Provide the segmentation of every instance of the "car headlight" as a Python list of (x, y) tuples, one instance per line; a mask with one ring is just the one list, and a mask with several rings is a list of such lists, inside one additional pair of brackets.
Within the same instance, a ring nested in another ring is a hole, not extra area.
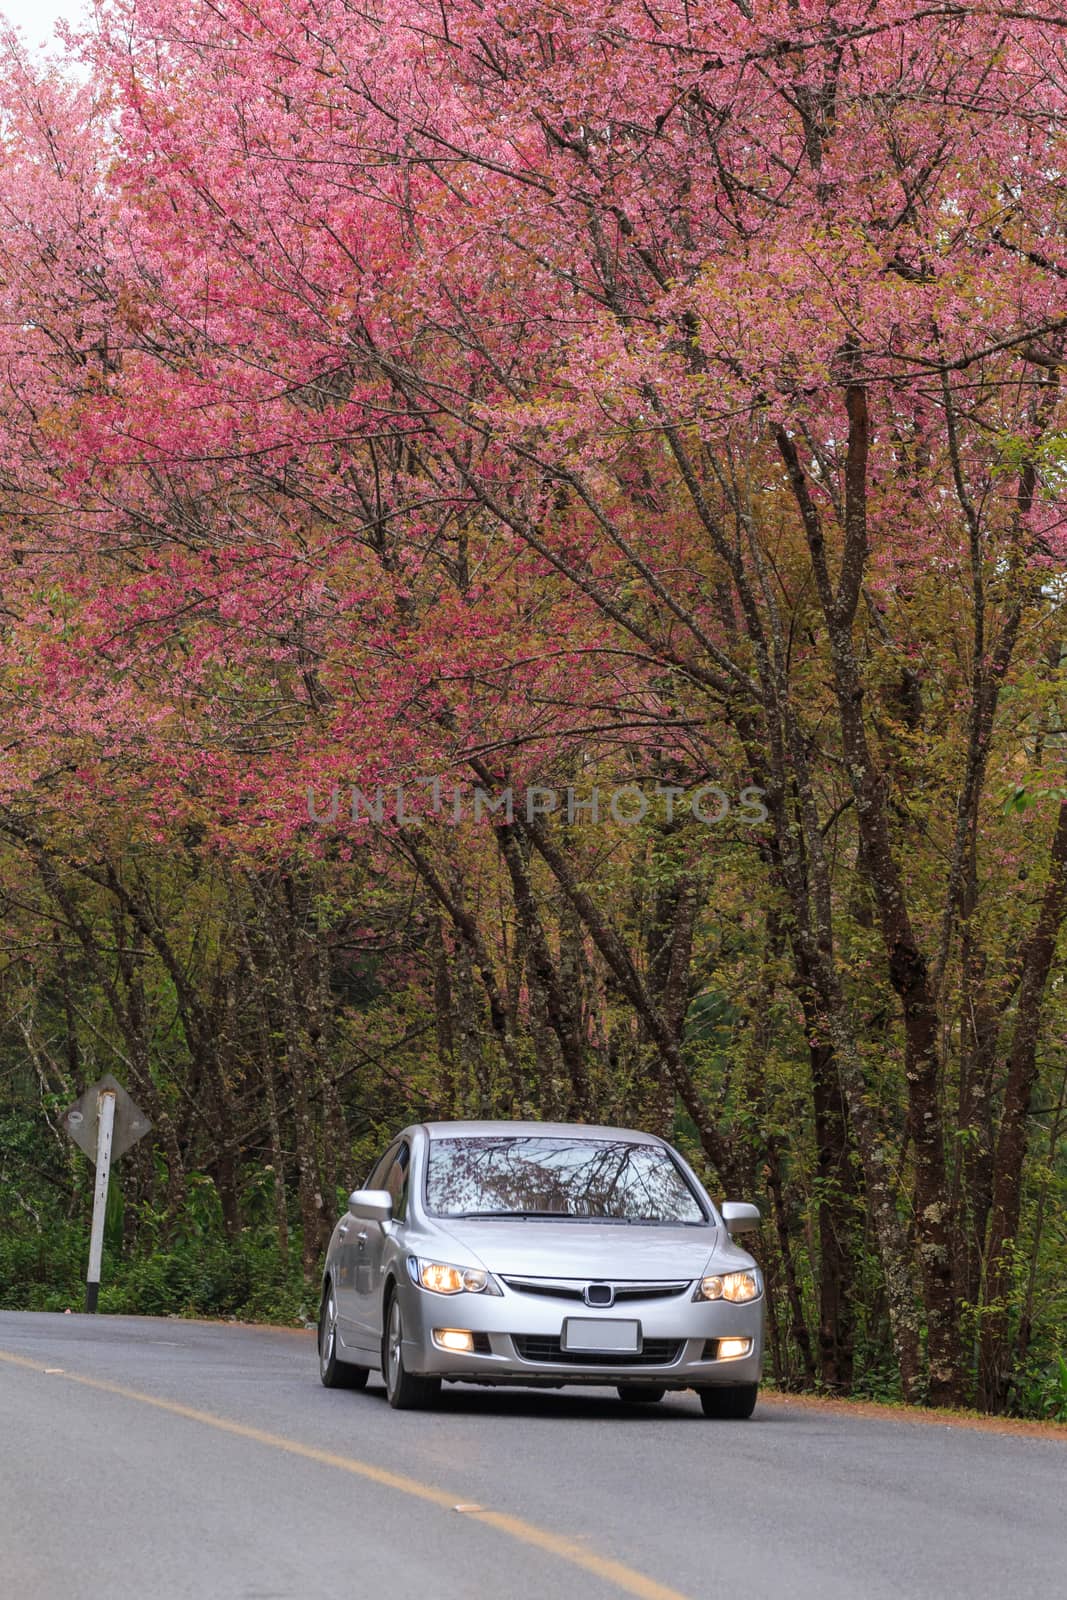
[(488, 1272), (481, 1268), (473, 1268), (411, 1257), (408, 1262), (409, 1272), (414, 1282), (428, 1291), (445, 1295), (463, 1293), (484, 1293), (498, 1295), (502, 1292)]
[(732, 1303), (744, 1303), (758, 1298), (762, 1291), (762, 1285), (758, 1271), (754, 1269), (744, 1269), (727, 1273), (703, 1277), (698, 1284), (693, 1299), (699, 1301), (725, 1300)]

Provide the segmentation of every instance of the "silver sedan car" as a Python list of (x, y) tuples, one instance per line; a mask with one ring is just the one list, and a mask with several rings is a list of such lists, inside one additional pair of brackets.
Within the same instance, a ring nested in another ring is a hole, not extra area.
[(692, 1170), (670, 1146), (654, 1136), (624, 1129), (529, 1122), (486, 1121), (421, 1124), (407, 1128), (389, 1146), (333, 1231), (324, 1269), (319, 1327), (320, 1375), (326, 1387), (363, 1388), (371, 1370), (381, 1370), (391, 1405), (409, 1409), (433, 1404), (443, 1381), (501, 1385), (611, 1385), (626, 1401), (655, 1402), (669, 1390), (696, 1389), (706, 1416), (741, 1419), (753, 1413), (761, 1367), (764, 1302), (761, 1270), (731, 1237), (758, 1227), (760, 1213), (752, 1205), (726, 1203), (719, 1214)]

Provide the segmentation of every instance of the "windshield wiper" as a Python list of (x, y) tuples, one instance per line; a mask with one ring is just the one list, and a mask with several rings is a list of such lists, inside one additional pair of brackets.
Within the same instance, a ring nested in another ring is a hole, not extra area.
[(596, 1223), (639, 1226), (668, 1226), (677, 1225), (677, 1219), (666, 1220), (653, 1218), (614, 1216), (591, 1213), (570, 1213), (547, 1210), (526, 1209), (522, 1210), (492, 1209), (443, 1214), (453, 1220), (514, 1219), (520, 1220), (533, 1219), (543, 1219), (581, 1223)]
[(548, 1218), (559, 1220), (577, 1220), (571, 1214), (545, 1210), (520, 1210), (492, 1209), (445, 1214), (452, 1219), (472, 1220), (491, 1219), (515, 1219)]

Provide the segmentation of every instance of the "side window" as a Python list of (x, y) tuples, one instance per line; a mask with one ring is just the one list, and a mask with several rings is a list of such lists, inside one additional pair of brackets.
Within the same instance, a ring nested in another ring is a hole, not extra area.
[(394, 1153), (394, 1158), (386, 1173), (383, 1185), (393, 1197), (393, 1212), (395, 1220), (403, 1220), (406, 1213), (410, 1164), (410, 1151), (407, 1143), (401, 1143)]
[(373, 1167), (364, 1187), (370, 1189), (383, 1189), (387, 1187), (387, 1175), (397, 1155), (397, 1145), (391, 1145)]

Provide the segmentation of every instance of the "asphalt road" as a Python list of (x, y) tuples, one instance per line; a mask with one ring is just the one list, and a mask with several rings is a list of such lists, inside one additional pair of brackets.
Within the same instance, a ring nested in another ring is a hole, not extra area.
[(574, 1593), (600, 1600), (626, 1593), (644, 1600), (815, 1600), (1002, 1600), (1017, 1593), (1062, 1593), (1067, 1505), (1067, 1446), (1060, 1442), (763, 1404), (746, 1424), (705, 1421), (694, 1395), (669, 1397), (657, 1407), (625, 1407), (608, 1392), (537, 1393), (450, 1388), (435, 1413), (393, 1413), (381, 1390), (327, 1392), (318, 1383), (313, 1338), (299, 1333), (165, 1320), (0, 1313), (0, 1594), (13, 1600), (360, 1600), (381, 1595), (391, 1600), (532, 1600)]

